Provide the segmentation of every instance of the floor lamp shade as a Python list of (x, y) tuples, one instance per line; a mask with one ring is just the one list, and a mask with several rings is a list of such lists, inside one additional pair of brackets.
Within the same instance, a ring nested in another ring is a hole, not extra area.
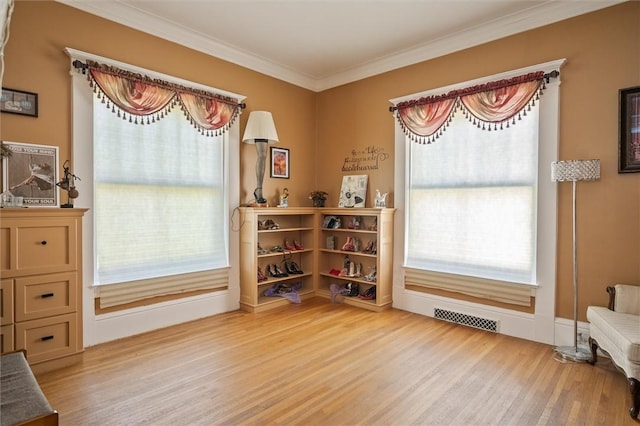
[(256, 167), (256, 176), (257, 184), (254, 193), (255, 201), (260, 205), (266, 205), (267, 200), (263, 196), (262, 190), (265, 170), (267, 151), (267, 145), (278, 143), (279, 139), (271, 113), (266, 111), (252, 111), (249, 116), (243, 138), (243, 143), (255, 144), (257, 154)]
[(554, 182), (572, 182), (573, 186), (573, 264), (573, 294), (574, 298), (573, 327), (573, 346), (560, 346), (555, 348), (555, 352), (564, 359), (576, 362), (584, 362), (591, 359), (591, 355), (589, 351), (578, 347), (577, 337), (578, 283), (577, 254), (576, 215), (576, 182), (581, 181), (592, 181), (600, 179), (600, 160), (594, 159), (590, 160), (573, 160), (552, 162), (551, 167), (551, 180)]
[(575, 160), (559, 161), (551, 163), (552, 180), (553, 182), (578, 181), (583, 181), (598, 180), (600, 177), (600, 160), (594, 159), (592, 160)]

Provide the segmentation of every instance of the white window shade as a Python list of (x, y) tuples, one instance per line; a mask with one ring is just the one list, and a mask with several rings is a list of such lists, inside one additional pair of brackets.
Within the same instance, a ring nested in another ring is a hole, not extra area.
[(148, 125), (134, 125), (124, 121), (109, 110), (96, 98), (94, 102), (94, 204), (97, 263), (96, 285), (113, 284), (228, 267), (223, 170), (224, 143), (227, 136), (207, 137), (200, 135), (176, 108), (164, 119)]
[(435, 143), (424, 145), (409, 142), (411, 153), (408, 205), (408, 223), (406, 237), (406, 266), (421, 269), (526, 284), (536, 284), (536, 236), (538, 141), (538, 108), (534, 107), (525, 117), (510, 128), (496, 131), (481, 130), (472, 125), (460, 114), (455, 115), (449, 127)]

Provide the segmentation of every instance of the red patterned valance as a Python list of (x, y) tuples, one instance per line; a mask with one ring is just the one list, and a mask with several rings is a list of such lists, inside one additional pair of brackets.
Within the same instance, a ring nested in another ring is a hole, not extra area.
[(440, 136), (449, 124), (454, 113), (460, 108), (472, 124), (482, 129), (491, 130), (498, 130), (516, 123), (516, 116), (523, 114), (535, 104), (545, 87), (545, 73), (540, 71), (511, 78), (451, 91), (445, 94), (432, 96), (402, 102), (396, 105), (396, 117), (405, 134), (413, 140), (420, 143), (431, 143)]
[(173, 107), (179, 104), (185, 116), (200, 133), (207, 136), (216, 136), (225, 132), (240, 113), (242, 107), (235, 99), (217, 94), (152, 78), (148, 76), (91, 61), (84, 63), (75, 60), (73, 65), (84, 70), (88, 70), (87, 75), (91, 86), (98, 96), (107, 107), (124, 119), (135, 124), (147, 124), (163, 118)]

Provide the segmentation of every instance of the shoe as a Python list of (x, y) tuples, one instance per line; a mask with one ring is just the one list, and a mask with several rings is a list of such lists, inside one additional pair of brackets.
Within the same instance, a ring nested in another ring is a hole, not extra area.
[(370, 282), (375, 282), (376, 280), (376, 275), (377, 273), (375, 265), (370, 268), (371, 269), (370, 273), (364, 276), (363, 279)]
[(268, 230), (273, 230), (278, 229), (280, 228), (278, 224), (271, 219), (266, 219), (262, 224), (263, 229)]
[(350, 237), (347, 237), (347, 241), (345, 243), (342, 247), (342, 251), (355, 251), (355, 247), (354, 246), (352, 237), (348, 236)]
[(280, 277), (286, 277), (289, 275), (281, 269), (276, 265), (274, 264), (273, 266), (275, 270), (277, 275), (275, 276)]
[(263, 255), (268, 253), (268, 251), (262, 248), (259, 242), (257, 244), (257, 254), (259, 255)]
[(293, 244), (296, 250), (304, 250), (304, 248), (298, 241), (294, 239), (293, 242)]
[(358, 263), (352, 262), (351, 265), (355, 265), (353, 273), (349, 276), (354, 277), (360, 277), (361, 275), (362, 264), (360, 263)]
[(372, 300), (376, 298), (376, 287), (374, 286), (370, 286), (363, 294), (359, 295), (359, 298), (365, 300)]
[(290, 260), (285, 260), (284, 263), (285, 268), (290, 275), (300, 274), (304, 273), (294, 261)]
[(295, 246), (290, 243), (289, 243), (288, 239), (285, 239), (284, 241), (284, 245), (285, 249), (290, 251), (294, 251), (296, 250)]
[(272, 277), (276, 278), (280, 278), (288, 276), (288, 274), (287, 274), (280, 269), (276, 264), (269, 264), (267, 267), (269, 273)]
[(339, 276), (339, 275), (341, 271), (337, 269), (332, 268), (329, 272), (329, 274), (337, 276)]
[(354, 252), (359, 252), (361, 247), (361, 243), (359, 239), (357, 237), (353, 237), (352, 239), (353, 249)]
[(265, 276), (262, 271), (260, 267), (258, 267), (257, 270), (257, 278), (258, 282), (261, 282), (269, 279)]
[(346, 291), (344, 295), (350, 297), (354, 297), (358, 296), (359, 292), (359, 285), (358, 283), (348, 282), (345, 286)]
[(271, 247), (269, 251), (272, 253), (282, 252), (284, 251), (281, 246), (277, 245)]
[(377, 254), (377, 240), (370, 240), (367, 244), (367, 245), (363, 251), (363, 253), (372, 254)]

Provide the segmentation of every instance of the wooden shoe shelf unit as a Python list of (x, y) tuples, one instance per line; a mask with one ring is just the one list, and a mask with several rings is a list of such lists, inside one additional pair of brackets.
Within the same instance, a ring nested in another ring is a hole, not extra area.
[[(258, 312), (291, 303), (286, 298), (265, 296), (265, 292), (278, 284), (290, 287), (301, 285), (298, 293), (302, 299), (314, 295), (314, 283), (313, 272), (315, 268), (314, 262), (315, 232), (315, 208), (249, 208), (241, 207), (240, 212), (240, 257), (241, 261), (240, 276), (240, 308), (250, 312)], [(285, 258), (294, 261), (303, 274), (290, 274), (285, 277), (275, 277), (269, 274), (269, 265), (276, 265), (282, 272), (286, 271), (284, 263)], [(287, 250), (285, 244), (293, 245), (295, 241), (299, 249)], [(258, 268), (267, 279), (262, 281), (258, 279)]]
[[(343, 297), (343, 303), (375, 311), (380, 311), (390, 307), (392, 302), (392, 270), (393, 220), (394, 208), (314, 208), (308, 207), (266, 208), (240, 207), (240, 308), (246, 311), (258, 312), (289, 304), (289, 300), (283, 297), (266, 296), (265, 294), (280, 284), (287, 287), (300, 286), (298, 293), (302, 299), (317, 296), (331, 299), (331, 284), (341, 288), (350, 282), (358, 284), (362, 295), (370, 287), (375, 287), (375, 297), (367, 299), (357, 297)], [(285, 277), (273, 277), (270, 272), (274, 264), (286, 273), (284, 259), (293, 260), (303, 274), (290, 274)], [(353, 264), (351, 274), (340, 276), (336, 272), (343, 269), (346, 255)], [(342, 250), (347, 240), (361, 243), (352, 250)], [(332, 218), (339, 218), (340, 226), (328, 228), (324, 225)], [(333, 248), (327, 248), (327, 238), (334, 240)], [(358, 229), (354, 229), (354, 222), (358, 221)], [(260, 278), (259, 270), (266, 278)], [(288, 251), (286, 244), (294, 249)]]
[(343, 303), (375, 311), (380, 311), (390, 307), (392, 302), (393, 217), (394, 209), (388, 208), (338, 208), (332, 209), (324, 208), (320, 210), (316, 225), (320, 231), (318, 253), (318, 278), (316, 294), (323, 297), (331, 298), (331, 285), (335, 284), (339, 288), (350, 282), (358, 284), (360, 296), (372, 287), (375, 287), (375, 298), (366, 300), (360, 297), (343, 297)]

